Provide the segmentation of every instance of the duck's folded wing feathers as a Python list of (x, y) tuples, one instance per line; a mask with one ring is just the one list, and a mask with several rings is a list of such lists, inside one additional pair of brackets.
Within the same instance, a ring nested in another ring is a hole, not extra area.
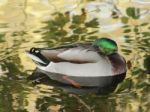
[(97, 52), (95, 52), (93, 47), (89, 47), (92, 45), (88, 44), (84, 45), (80, 44), (76, 44), (76, 45), (61, 47), (50, 49), (43, 49), (41, 50), (41, 54), (51, 61), (56, 62), (67, 62), (65, 61), (72, 63), (91, 63), (95, 62), (99, 60), (99, 56)]

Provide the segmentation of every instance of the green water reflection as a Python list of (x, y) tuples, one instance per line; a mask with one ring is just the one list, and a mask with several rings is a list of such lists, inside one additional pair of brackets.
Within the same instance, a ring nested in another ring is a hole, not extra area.
[[(109, 10), (103, 9), (98, 8), (102, 7), (100, 3), (108, 3), (107, 0), (95, 1), (97, 0), (70, 0), (70, 2), (66, 2), (63, 0), (51, 1), (53, 0), (13, 0), (1, 0), (0, 3), (0, 72), (0, 112), (77, 112), (148, 112), (150, 109), (150, 36), (150, 25), (148, 20), (150, 19), (149, 12), (149, 6), (145, 5), (144, 7), (140, 5), (139, 6), (134, 4), (134, 0), (130, 1), (127, 0), (115, 2), (118, 10), (111, 11), (116, 7), (110, 7), (106, 4)], [(32, 62), (25, 54), (25, 50), (26, 50), (32, 47), (51, 47), (64, 44), (88, 41), (92, 41), (99, 37), (109, 37), (115, 40), (119, 44), (120, 52), (127, 60), (129, 70), (125, 79), (122, 83), (121, 82), (114, 92), (108, 95), (96, 95), (91, 93), (82, 95), (78, 94), (72, 94), (62, 90), (60, 87), (50, 86), (43, 84), (33, 85), (32, 82), (27, 80), (27, 77), (32, 73), (36, 66)], [(103, 15), (100, 13), (106, 13), (108, 10), (108, 15)], [(120, 26), (112, 26), (118, 24)], [(101, 16), (107, 16), (104, 18)], [(111, 2), (108, 0), (110, 5)]]

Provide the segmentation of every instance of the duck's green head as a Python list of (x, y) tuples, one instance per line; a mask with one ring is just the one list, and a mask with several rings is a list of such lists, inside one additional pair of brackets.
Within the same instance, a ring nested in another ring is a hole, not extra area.
[(117, 52), (118, 48), (116, 42), (108, 38), (100, 38), (96, 40), (93, 44), (93, 45), (98, 47), (100, 51), (103, 55), (110, 55)]

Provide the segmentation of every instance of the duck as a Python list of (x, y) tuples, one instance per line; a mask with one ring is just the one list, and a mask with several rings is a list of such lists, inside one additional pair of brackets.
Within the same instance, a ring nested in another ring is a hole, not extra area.
[(78, 43), (71, 44), (50, 48), (36, 48), (34, 47), (27, 51), (26, 50), (27, 55), (31, 58), (36, 65), (39, 70), (44, 73), (52, 79), (60, 82), (66, 84), (72, 85), (72, 86), (77, 88), (86, 87), (107, 87), (111, 85), (117, 84), (122, 81), (125, 77), (127, 69), (126, 68), (126, 62), (123, 56), (121, 56), (118, 52), (118, 47), (116, 42), (110, 38), (102, 37), (103, 38), (99, 38), (92, 42)]

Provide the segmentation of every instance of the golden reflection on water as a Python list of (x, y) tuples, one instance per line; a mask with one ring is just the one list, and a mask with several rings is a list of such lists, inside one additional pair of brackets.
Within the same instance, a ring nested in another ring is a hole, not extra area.
[[(4, 35), (3, 40), (0, 44), (0, 56), (1, 56), (0, 60), (5, 62), (5, 64), (10, 62), (15, 63), (15, 60), (19, 60), (19, 70), (27, 73), (25, 74), (30, 74), (35, 67), (31, 60), (27, 57), (24, 51), (32, 47), (46, 47), (47, 45), (43, 38), (43, 34), (39, 32), (38, 34), (36, 31), (42, 30), (40, 29), (46, 25), (42, 22), (53, 18), (53, 12), (59, 12), (63, 13), (69, 10), (71, 14), (81, 14), (81, 8), (88, 8), (89, 3), (95, 4), (99, 3), (99, 0), (72, 0), (67, 1), (63, 0), (4, 0), (0, 0), (0, 33)], [(22, 84), (25, 83), (26, 84), (26, 81), (22, 81), (21, 84), (25, 90), (10, 90), (10, 94), (12, 94), (13, 103), (12, 105), (18, 109), (20, 105), (26, 109), (30, 112), (36, 112), (37, 110), (35, 109), (36, 103), (37, 98), (41, 98), (44, 96), (49, 96), (54, 95), (59, 96), (60, 93), (54, 92), (52, 86), (41, 85), (34, 87), (30, 86), (32, 84), (26, 85)], [(96, 35), (102, 37), (104, 36), (113, 38), (116, 41), (121, 45), (124, 44), (123, 29), (119, 26), (109, 27), (105, 27), (107, 26), (117, 24), (121, 24), (120, 19), (104, 18), (101, 17), (99, 12), (96, 12), (95, 9), (87, 11), (87, 16), (88, 20), (92, 19), (93, 15), (98, 18), (101, 24), (99, 31)], [(147, 102), (141, 101), (144, 99), (141, 99), (143, 94), (142, 88), (133, 90), (135, 93), (135, 90), (138, 97), (133, 98), (131, 94), (125, 93), (119, 93), (123, 95), (122, 96), (118, 94), (111, 97), (116, 103), (114, 107), (117, 112), (135, 112), (139, 110), (139, 106), (143, 106), (146, 111), (147, 107), (149, 100), (147, 98)], [(121, 12), (123, 14), (125, 14), (125, 9), (130, 6), (138, 7), (144, 10), (150, 10), (150, 5), (146, 4), (147, 5), (142, 5), (133, 1), (135, 0), (116, 0), (115, 4)], [(136, 20), (130, 19), (128, 24), (132, 26), (140, 24), (144, 22), (149, 22), (150, 16), (145, 14), (142, 19)], [(138, 55), (142, 57), (144, 53), (138, 51), (134, 51), (129, 55), (124, 56), (128, 59), (133, 59), (134, 55), (135, 57)], [(49, 105), (49, 110), (54, 110), (54, 108), (58, 108), (54, 111), (58, 111), (63, 106), (59, 104), (55, 105)], [(134, 58), (133, 67), (138, 66), (143, 67), (142, 62), (134, 62), (141, 57), (137, 56), (137, 58)], [(137, 77), (131, 77), (132, 70), (128, 72), (127, 78), (133, 78), (134, 85), (138, 83)], [(56, 45), (62, 43), (64, 42), (58, 42), (55, 40), (51, 39)], [(23, 98), (21, 103), (15, 98)], [(2, 76), (0, 72), (0, 77), (7, 74), (2, 72)], [(108, 0), (100, 0), (101, 2), (105, 2)], [(20, 86), (16, 89), (23, 89)], [(146, 95), (145, 97), (149, 98), (150, 96)], [(11, 83), (15, 86), (14, 82)], [(95, 8), (95, 5), (91, 6)], [(132, 32), (128, 34), (132, 35)], [(19, 75), (23, 75), (20, 72)], [(118, 98), (112, 98), (116, 96)], [(119, 97), (125, 97), (123, 99)], [(105, 108), (104, 111), (108, 111)], [(9, 73), (10, 71), (5, 70)], [(141, 29), (145, 30), (146, 28)], [(145, 78), (149, 78), (148, 76)], [(27, 104), (24, 102), (28, 102)], [(109, 9), (108, 12), (109, 14)], [(26, 91), (24, 92), (21, 91)]]

